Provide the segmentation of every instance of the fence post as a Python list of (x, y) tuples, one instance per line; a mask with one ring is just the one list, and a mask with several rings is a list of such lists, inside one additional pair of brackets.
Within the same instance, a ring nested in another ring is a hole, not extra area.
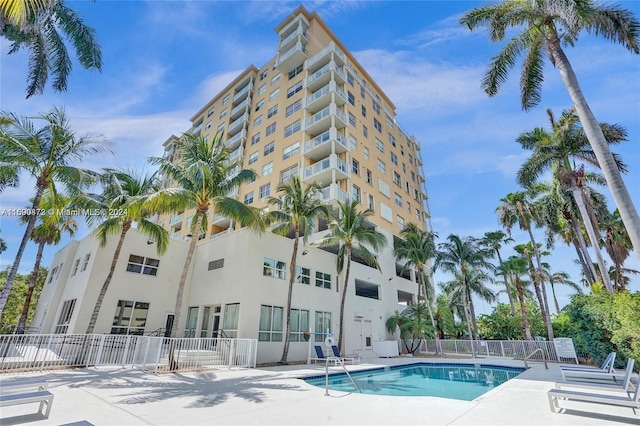
[(126, 341), (125, 346), (123, 351), (122, 360), (122, 368), (125, 368), (126, 363), (126, 359), (128, 355), (128, 352), (130, 344), (131, 339), (131, 335), (127, 335), (126, 337)]
[(235, 339), (231, 339), (230, 346), (229, 359), (228, 364), (228, 368), (231, 369), (233, 362), (234, 364), (235, 352)]
[(526, 352), (525, 343), (526, 342), (522, 341), (521, 340), (522, 346), (523, 359), (525, 359), (527, 355)]
[(454, 349), (457, 356), (458, 354), (457, 340), (454, 340)]
[(505, 355), (503, 341), (500, 341), (500, 342), (502, 357), (505, 357)]
[(42, 372), (44, 369), (45, 361), (46, 363), (47, 354), (51, 345), (52, 339), (53, 341), (53, 336), (49, 335), (48, 336), (48, 342), (47, 347), (43, 356), (43, 360), (42, 362), (40, 371)]
[(106, 337), (105, 335), (101, 335), (100, 338), (100, 342), (96, 356), (94, 363), (94, 366), (98, 366), (99, 365), (99, 361), (102, 357), (102, 354), (104, 346), (105, 338)]
[(490, 355), (489, 346), (489, 342), (485, 341), (487, 356), (488, 358)]

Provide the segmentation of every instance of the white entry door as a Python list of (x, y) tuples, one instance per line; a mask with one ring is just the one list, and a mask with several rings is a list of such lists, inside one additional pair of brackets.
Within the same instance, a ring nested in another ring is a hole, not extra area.
[(372, 324), (370, 320), (355, 319), (354, 322), (352, 342), (353, 350), (356, 351), (365, 349), (372, 349)]

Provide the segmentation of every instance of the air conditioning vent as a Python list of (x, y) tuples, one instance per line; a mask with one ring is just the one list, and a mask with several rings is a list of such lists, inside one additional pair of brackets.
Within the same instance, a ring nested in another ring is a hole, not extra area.
[(224, 259), (218, 259), (216, 260), (210, 261), (208, 264), (208, 269), (209, 271), (217, 269), (223, 268), (224, 264)]

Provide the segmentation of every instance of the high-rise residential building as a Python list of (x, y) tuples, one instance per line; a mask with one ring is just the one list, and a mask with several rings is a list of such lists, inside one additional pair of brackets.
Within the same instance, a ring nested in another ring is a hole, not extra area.
[[(420, 143), (404, 131), (396, 120), (394, 104), (317, 14), (300, 6), (275, 28), (278, 36), (276, 56), (259, 68), (251, 65), (192, 116), (190, 132), (211, 140), (217, 134), (222, 134), (232, 158), (259, 176), (228, 194), (250, 205), (265, 209), (267, 197), (277, 195), (277, 186), (297, 174), (305, 184), (317, 183), (322, 189), (318, 196), (329, 204), (354, 199), (374, 212), (369, 222), (387, 237), (388, 245), (377, 253), (380, 271), (357, 259), (353, 263), (347, 291), (344, 334), (346, 352), (372, 352), (376, 342), (394, 338), (384, 324), (395, 311), (419, 299), (415, 271), (407, 270), (393, 256), (393, 241), (408, 222), (430, 231), (430, 219)], [(269, 232), (259, 235), (247, 229), (238, 229), (229, 219), (213, 210), (209, 212), (209, 227), (199, 239), (183, 300), (182, 316), (178, 324), (179, 336), (198, 337), (226, 336), (258, 339), (258, 362), (275, 362), (281, 355), (292, 240)], [(184, 263), (193, 210), (156, 218), (174, 238), (166, 255), (158, 256), (153, 241), (131, 229), (95, 327), (98, 333), (143, 334), (169, 326), (174, 320), (173, 310), (179, 273)], [(47, 333), (83, 333), (115, 250), (115, 239), (102, 248), (91, 234), (80, 242), (72, 242), (56, 254), (32, 324)], [(310, 351), (303, 332), (309, 331), (337, 333), (343, 275), (336, 272), (336, 254), (311, 245), (300, 247), (292, 303), (291, 360), (305, 359)], [(177, 162), (173, 135), (164, 143), (165, 157)], [(311, 341), (322, 342), (325, 335), (316, 335)], [(171, 187), (175, 183), (166, 178), (163, 185)], [(317, 232), (326, 229), (326, 224), (318, 224)]]

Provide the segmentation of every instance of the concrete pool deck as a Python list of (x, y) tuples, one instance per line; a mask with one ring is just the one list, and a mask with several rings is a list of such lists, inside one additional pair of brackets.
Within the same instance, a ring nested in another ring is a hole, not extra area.
[[(49, 420), (36, 413), (38, 405), (31, 404), (1, 408), (0, 420), (1, 425), (27, 424), (32, 425), (347, 425), (573, 425), (640, 424), (640, 412), (637, 416), (630, 408), (562, 401), (561, 406), (567, 409), (561, 413), (551, 413), (546, 393), (561, 376), (557, 363), (550, 364), (547, 371), (542, 364), (534, 363), (529, 370), (472, 401), (464, 401), (431, 397), (404, 397), (352, 394), (331, 391), (331, 396), (324, 396), (324, 390), (297, 379), (302, 376), (324, 374), (324, 365), (299, 365), (241, 370), (223, 370), (178, 374), (155, 375), (137, 370), (96, 368), (1, 375), (0, 383), (30, 377), (46, 378), (50, 383), (49, 389), (55, 396)], [(376, 358), (348, 367), (349, 371), (417, 362), (477, 363), (521, 367), (524, 362), (499, 358), (461, 359), (411, 358), (380, 359)], [(329, 367), (333, 371), (340, 371), (340, 367)]]

